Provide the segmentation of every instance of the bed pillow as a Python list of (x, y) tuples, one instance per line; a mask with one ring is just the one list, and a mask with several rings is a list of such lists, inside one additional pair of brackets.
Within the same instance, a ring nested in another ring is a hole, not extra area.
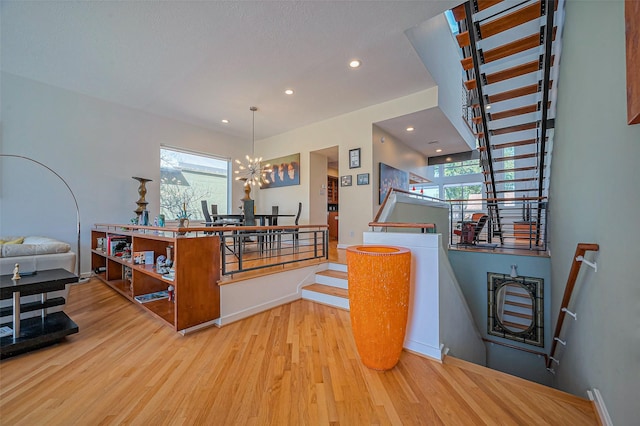
[(0, 239), (0, 244), (22, 244), (24, 241), (25, 237), (6, 237), (6, 239)]

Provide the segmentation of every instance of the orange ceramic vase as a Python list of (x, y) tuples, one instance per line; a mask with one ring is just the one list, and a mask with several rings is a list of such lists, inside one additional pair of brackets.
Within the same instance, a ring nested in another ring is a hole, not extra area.
[(389, 370), (397, 364), (402, 350), (407, 324), (410, 283), (411, 251), (401, 247), (365, 245), (348, 247), (347, 256), (350, 314), (353, 333), (358, 352), (364, 365), (374, 370)]

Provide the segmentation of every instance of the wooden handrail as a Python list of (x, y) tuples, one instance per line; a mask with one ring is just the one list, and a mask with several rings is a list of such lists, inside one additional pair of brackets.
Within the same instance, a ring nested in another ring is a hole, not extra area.
[(374, 227), (378, 227), (385, 228), (389, 227), (396, 228), (416, 228), (424, 230), (429, 229), (436, 229), (436, 225), (433, 223), (407, 223), (385, 222), (370, 222), (367, 226)]
[(594, 243), (578, 243), (573, 259), (560, 309), (550, 352), (549, 357), (546, 364), (547, 368), (550, 368), (553, 356), (557, 347), (557, 342), (556, 338), (559, 338), (562, 328), (566, 313), (563, 309), (568, 307), (582, 262), (576, 259), (583, 255), (588, 251), (599, 251), (599, 245)]

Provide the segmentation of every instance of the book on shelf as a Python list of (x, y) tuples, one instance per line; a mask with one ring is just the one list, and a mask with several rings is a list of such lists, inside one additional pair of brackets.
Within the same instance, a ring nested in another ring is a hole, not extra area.
[(150, 302), (156, 300), (164, 299), (169, 297), (168, 292), (169, 291), (163, 290), (165, 291), (161, 291), (142, 295), (136, 296), (133, 298), (140, 303), (145, 303)]
[(11, 327), (7, 326), (4, 326), (0, 327), (0, 337), (12, 336), (13, 334), (13, 330)]

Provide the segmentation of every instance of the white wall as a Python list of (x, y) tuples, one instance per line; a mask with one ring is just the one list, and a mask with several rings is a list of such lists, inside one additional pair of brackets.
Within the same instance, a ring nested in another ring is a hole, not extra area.
[(552, 284), (552, 318), (556, 318), (577, 242), (591, 242), (600, 244), (600, 251), (595, 257), (598, 264), (597, 274), (590, 270), (580, 276), (570, 308), (578, 313), (578, 321), (569, 320), (565, 325), (566, 350), (560, 353), (561, 364), (557, 367), (557, 383), (559, 388), (585, 397), (587, 388), (599, 388), (615, 425), (639, 424), (640, 412), (638, 397), (640, 390), (640, 293), (638, 262), (640, 258), (640, 230), (636, 222), (640, 206), (640, 125), (628, 126), (626, 122), (625, 41), (624, 1), (569, 1), (566, 5), (562, 60), (558, 85), (558, 103), (551, 185), (549, 222), (552, 254), (551, 268)]
[[(379, 198), (379, 163), (382, 162), (397, 169), (415, 173), (421, 176), (425, 176), (428, 163), (428, 159), (422, 154), (416, 151), (399, 141), (379, 127), (374, 125), (373, 128), (373, 172), (370, 180), (374, 190), (372, 195), (373, 213), (374, 217), (380, 207)], [(385, 139), (384, 143), (380, 143), (383, 136)]]
[[(278, 203), (283, 211), (288, 211), (283, 206), (283, 199), (297, 208), (297, 202), (301, 200), (304, 204), (300, 224), (309, 223), (309, 210), (304, 208), (309, 205), (310, 171), (310, 152), (339, 145), (339, 175), (353, 175), (353, 183), (352, 187), (340, 187), (340, 219), (339, 242), (343, 246), (362, 243), (362, 232), (368, 230), (368, 224), (373, 217), (373, 192), (377, 190), (377, 184), (373, 177), (373, 172), (377, 165), (373, 160), (372, 135), (372, 123), (437, 106), (437, 87), (424, 91), (342, 115), (263, 140), (256, 141), (256, 154), (265, 158), (275, 158), (301, 152), (301, 162), (300, 185), (256, 191), (255, 196), (258, 204), (272, 205)], [(354, 148), (361, 148), (361, 168), (349, 169), (348, 152)], [(370, 185), (356, 185), (356, 176), (360, 173), (370, 173)]]
[[(64, 90), (6, 73), (1, 73), (3, 131), (2, 153), (22, 155), (35, 159), (49, 166), (65, 179), (77, 197), (82, 222), (82, 272), (90, 271), (89, 241), (91, 228), (94, 223), (128, 223), (135, 214), (138, 183), (131, 176), (141, 176), (154, 180), (148, 184), (146, 198), (152, 218), (158, 214), (159, 198), (159, 149), (162, 144), (200, 152), (235, 158), (243, 155), (250, 147), (250, 142), (215, 133), (209, 130)], [(70, 243), (75, 251), (76, 231), (76, 216), (72, 199), (64, 185), (45, 169), (23, 160), (5, 159), (0, 162), (2, 179), (1, 186), (0, 234), (38, 234), (54, 237)], [(233, 199), (241, 199), (241, 185), (235, 184)]]
[(404, 32), (412, 44), (418, 55), (439, 87), (439, 95), (438, 106), (463, 138), (471, 150), (475, 150), (475, 137), (470, 131), (468, 125), (463, 121), (460, 101), (463, 92), (462, 83), (464, 72), (460, 64), (462, 58), (458, 44), (451, 32), (449, 25), (443, 13), (432, 18)]

